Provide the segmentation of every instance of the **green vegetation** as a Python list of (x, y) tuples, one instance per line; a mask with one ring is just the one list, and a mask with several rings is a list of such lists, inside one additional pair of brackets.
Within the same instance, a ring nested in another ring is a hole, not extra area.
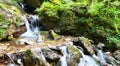
[[(11, 0), (5, 1), (7, 0), (4, 0), (0, 1), (0, 13), (1, 11), (0, 16), (0, 41), (2, 37), (3, 38), (4, 38), (8, 35), (10, 35), (16, 30), (14, 29), (16, 26), (17, 24), (17, 26), (21, 24), (20, 23), (22, 20), (21, 15), (22, 17), (22, 15), (18, 7), (17, 8), (18, 5), (16, 1)], [(15, 4), (16, 2), (16, 6)], [(14, 27), (13, 25), (14, 23)]]
[(7, 23), (6, 25), (4, 17), (1, 13), (0, 15), (0, 37), (4, 37), (5, 35), (6, 29), (6, 27)]
[(69, 34), (76, 35), (85, 36), (89, 38), (91, 38), (97, 42), (101, 42), (100, 41), (105, 43), (109, 45), (107, 46), (113, 47), (110, 45), (117, 45), (115, 46), (120, 47), (120, 33), (119, 35), (120, 29), (120, 1), (114, 0), (100, 0), (102, 1), (94, 0), (90, 1), (86, 0), (75, 0), (71, 1), (63, 0), (45, 0), (41, 6), (35, 10), (39, 15), (42, 21), (44, 22), (43, 25), (47, 27), (56, 31), (56, 30), (63, 34)]

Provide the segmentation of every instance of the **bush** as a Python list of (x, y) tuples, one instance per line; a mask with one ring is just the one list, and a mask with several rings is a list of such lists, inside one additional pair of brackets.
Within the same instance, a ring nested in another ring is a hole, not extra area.
[(116, 35), (119, 35), (120, 25), (120, 1), (106, 0), (102, 0), (100, 1), (96, 0), (92, 1), (84, 0), (71, 0), (68, 2), (67, 2), (63, 0), (48, 0), (44, 1), (40, 8), (36, 9), (36, 11), (39, 15), (40, 16), (42, 21), (43, 21), (43, 25), (49, 28), (49, 29), (60, 30), (60, 32), (68, 34), (69, 32), (73, 35), (77, 35), (84, 36), (94, 39), (97, 42), (102, 41), (106, 43), (110, 46), (113, 44), (115, 44), (120, 47), (119, 42), (120, 44), (120, 38)]

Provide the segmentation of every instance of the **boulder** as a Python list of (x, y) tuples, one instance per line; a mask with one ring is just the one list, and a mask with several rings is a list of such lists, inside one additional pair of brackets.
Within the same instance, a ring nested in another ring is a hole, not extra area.
[(16, 4), (15, 0), (13, 5), (13, 1), (9, 0), (11, 1), (4, 1), (2, 0), (0, 3), (0, 13), (1, 11), (0, 16), (0, 40), (3, 38), (11, 39), (11, 38), (7, 36), (14, 34), (12, 33), (16, 32), (17, 25), (18, 26), (20, 26), (20, 23), (23, 22), (22, 15), (22, 14), (18, 5), (19, 4)]
[(79, 51), (79, 49), (74, 46), (68, 46), (67, 50), (68, 48), (68, 52), (67, 61), (68, 66), (78, 66), (76, 65), (80, 62), (81, 54)]
[(48, 38), (52, 40), (52, 39), (55, 40), (59, 38), (59, 35), (52, 30), (51, 31), (50, 29)]
[(55, 62), (59, 60), (60, 58), (60, 56), (54, 51), (48, 48), (43, 48), (45, 49), (42, 49), (43, 54), (45, 58), (46, 58), (48, 62)]
[(37, 66), (35, 65), (40, 66), (49, 66), (49, 65), (46, 60), (42, 54), (41, 50), (39, 49), (29, 50), (29, 49), (25, 52), (25, 56), (24, 54), (23, 60), (24, 66)]
[(93, 49), (93, 47), (91, 43), (88, 38), (83, 37), (79, 37), (78, 40), (78, 45), (83, 48), (85, 53), (87, 54), (91, 54), (91, 55), (95, 53)]
[(116, 62), (119, 62), (113, 57), (109, 54), (105, 54), (106, 58), (105, 58), (107, 63), (112, 65), (113, 66), (117, 66), (120, 65)]
[(116, 59), (120, 61), (120, 50), (116, 50), (113, 54), (113, 55)]

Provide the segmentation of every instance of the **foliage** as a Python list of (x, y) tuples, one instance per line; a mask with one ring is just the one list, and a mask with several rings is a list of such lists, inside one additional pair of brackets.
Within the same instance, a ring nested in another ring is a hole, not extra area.
[[(69, 0), (69, 2), (64, 2), (67, 0), (45, 0), (41, 6), (41, 7), (36, 9), (36, 11), (44, 22), (43, 24), (51, 29), (57, 28), (58, 29), (64, 32), (64, 33), (69, 32), (70, 32), (74, 35), (78, 35), (85, 36), (91, 38), (97, 42), (102, 41), (106, 43), (110, 46), (114, 44), (115, 44), (119, 47), (120, 47), (119, 42), (120, 44), (120, 37), (117, 35), (119, 35), (120, 27), (120, 10), (119, 5), (120, 7), (120, 1), (114, 0), (95, 0)], [(52, 26), (49, 26), (50, 25)], [(71, 29), (68, 29), (69, 28)]]

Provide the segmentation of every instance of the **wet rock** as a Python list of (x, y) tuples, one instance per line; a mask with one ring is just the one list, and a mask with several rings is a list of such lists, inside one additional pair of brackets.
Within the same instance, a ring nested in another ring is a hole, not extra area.
[(81, 52), (80, 54), (79, 49), (74, 46), (68, 46), (68, 51), (67, 62), (68, 66), (77, 66), (77, 64), (78, 64), (80, 60), (79, 59), (81, 56)]
[(98, 43), (97, 46), (97, 48), (101, 48), (100, 49), (104, 47), (105, 45), (102, 43)]
[(120, 61), (120, 50), (118, 50), (114, 52), (113, 55), (116, 59)]
[[(11, 54), (10, 55), (11, 59), (17, 64), (19, 64), (18, 60), (21, 60), (22, 60), (25, 53), (26, 52), (19, 52)], [(23, 64), (22, 61), (21, 62), (21, 64)]]
[(13, 63), (9, 63), (5, 66), (20, 66)]
[(62, 66), (61, 63), (61, 61), (56, 61), (58, 62), (55, 62), (51, 65), (54, 66)]
[(49, 66), (49, 65), (44, 57), (40, 51), (42, 51), (40, 49), (36, 49), (34, 50), (30, 51), (32, 50), (27, 50), (25, 53), (25, 57), (24, 55), (23, 60), (24, 66)]
[(23, 58), (23, 62), (25, 66), (31, 66), (40, 65), (38, 58), (34, 57), (33, 52), (32, 54), (31, 50), (27, 50), (25, 53), (25, 56)]
[(49, 63), (50, 62), (54, 62), (59, 60), (60, 58), (60, 56), (56, 53), (54, 53), (56, 52), (48, 48), (43, 48), (45, 49), (42, 49), (43, 54)]
[(79, 37), (78, 40), (78, 42), (81, 42), (77, 44), (79, 44), (79, 46), (80, 46), (86, 51), (84, 52), (88, 52), (87, 55), (88, 53), (92, 55), (93, 54), (95, 53), (93, 49), (92, 45), (89, 40), (88, 38), (83, 37)]
[(63, 55), (61, 50), (60, 50), (59, 46), (51, 46), (53, 47), (49, 47), (49, 48), (58, 54)]
[(59, 35), (52, 30), (50, 30), (49, 33), (49, 37), (47, 38), (54, 40), (58, 39), (59, 37)]
[(109, 54), (104, 55), (107, 57), (105, 58), (107, 63), (112, 65), (113, 66), (118, 66), (117, 60)]
[(17, 38), (23, 33), (27, 31), (24, 23), (23, 25), (22, 25), (18, 27), (17, 28), (15, 32), (13, 34), (13, 38)]

